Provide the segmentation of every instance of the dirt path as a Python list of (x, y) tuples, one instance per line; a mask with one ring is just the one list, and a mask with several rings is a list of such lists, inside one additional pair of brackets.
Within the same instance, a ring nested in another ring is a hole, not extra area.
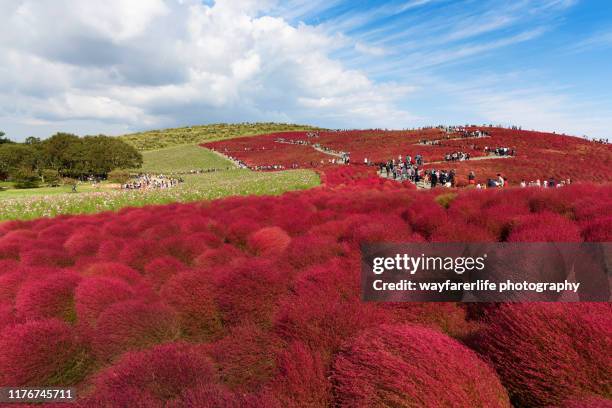
[(324, 154), (332, 156), (339, 158), (342, 158), (342, 154), (331, 151), (326, 150), (320, 147), (318, 147), (310, 143), (301, 144), (285, 142), (281, 141), (275, 140), (276, 143), (289, 144), (294, 144), (298, 145), (309, 146), (313, 148), (315, 150)]
[(441, 142), (459, 140), (466, 140), (464, 141), (470, 140), (488, 138), (490, 138), (490, 136), (480, 136), (478, 137), (460, 137), (452, 138), (434, 139), (430, 141), (429, 140), (425, 143), (420, 142), (415, 144), (416, 145), (432, 145), (436, 146), (431, 142)]
[(233, 166), (237, 168), (242, 168), (238, 162), (239, 161), (234, 160), (228, 156), (225, 155), (217, 151), (212, 149), (207, 149), (212, 152), (218, 156), (232, 163)]

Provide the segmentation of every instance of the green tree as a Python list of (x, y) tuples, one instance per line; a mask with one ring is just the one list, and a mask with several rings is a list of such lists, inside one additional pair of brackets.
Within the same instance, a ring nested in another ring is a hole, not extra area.
[(72, 172), (73, 163), (73, 159), (71, 156), (71, 146), (72, 146), (80, 141), (79, 137), (75, 135), (66, 133), (58, 133), (42, 142), (42, 149), (45, 163), (45, 167), (51, 168), (59, 171), (62, 175)]
[(40, 178), (39, 175), (30, 169), (23, 168), (17, 170), (12, 176), (13, 184), (15, 188), (20, 189), (36, 188), (39, 187)]
[(30, 145), (35, 145), (41, 143), (41, 139), (37, 137), (31, 136), (30, 136), (26, 138), (24, 143)]
[(10, 144), (15, 143), (12, 141), (6, 137), (5, 138), (5, 133), (2, 131), (0, 131), (0, 145), (5, 144)]

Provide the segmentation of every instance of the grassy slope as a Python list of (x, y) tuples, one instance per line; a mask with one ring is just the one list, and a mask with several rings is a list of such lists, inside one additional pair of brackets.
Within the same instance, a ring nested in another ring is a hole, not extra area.
[(139, 170), (143, 172), (160, 173), (185, 172), (201, 169), (224, 169), (233, 167), (232, 163), (207, 149), (194, 145), (184, 145), (143, 152), (143, 167)]
[(194, 145), (206, 142), (244, 136), (286, 131), (317, 129), (310, 126), (289, 124), (267, 123), (243, 123), (241, 124), (216, 124), (159, 130), (155, 130), (130, 134), (122, 136), (123, 140), (134, 146), (139, 150), (143, 151), (160, 149), (173, 146), (184, 145)]

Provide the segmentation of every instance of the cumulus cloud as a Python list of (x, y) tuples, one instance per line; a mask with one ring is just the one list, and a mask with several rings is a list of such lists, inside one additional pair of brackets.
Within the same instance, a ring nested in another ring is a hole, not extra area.
[(101, 129), (113, 124), (134, 129), (219, 121), (275, 120), (317, 123), (333, 126), (406, 126), (410, 115), (396, 107), (397, 101), (412, 89), (387, 83), (376, 83), (360, 71), (348, 68), (329, 56), (345, 42), (342, 38), (302, 23), (292, 25), (282, 18), (264, 15), (273, 2), (250, 0), (220, 0), (208, 5), (196, 0), (107, 0), (100, 2), (81, 0), (3, 0), (0, 5), (0, 13), (5, 17), (0, 30), (0, 119), (34, 123), (85, 121), (101, 123)]

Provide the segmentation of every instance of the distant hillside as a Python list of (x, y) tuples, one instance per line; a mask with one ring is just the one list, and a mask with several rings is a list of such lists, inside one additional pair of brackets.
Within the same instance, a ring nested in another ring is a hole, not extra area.
[(216, 124), (157, 130), (136, 133), (120, 136), (123, 140), (142, 151), (153, 150), (174, 146), (190, 144), (197, 144), (243, 136), (264, 134), (269, 133), (287, 131), (310, 130), (319, 129), (311, 126), (290, 124), (272, 123), (242, 123), (238, 124)]

